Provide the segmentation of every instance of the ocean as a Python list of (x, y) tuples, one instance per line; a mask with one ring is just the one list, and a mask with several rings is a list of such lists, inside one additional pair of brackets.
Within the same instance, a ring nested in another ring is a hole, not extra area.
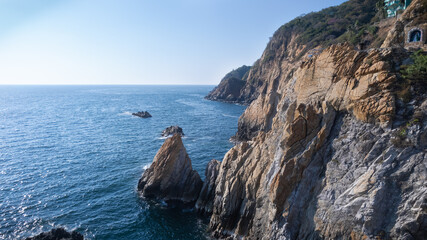
[[(160, 203), (140, 199), (136, 190), (137, 183), (145, 168), (147, 168), (164, 141), (160, 134), (167, 126), (176, 125), (182, 127), (185, 134), (183, 141), (193, 165), (204, 180), (205, 165), (212, 159), (222, 160), (223, 156), (232, 146), (228, 139), (236, 133), (238, 117), (244, 112), (244, 106), (210, 101), (202, 99), (214, 86), (0, 86), (0, 239), (21, 239), (57, 227), (63, 227), (69, 230), (76, 230), (89, 239), (206, 239), (208, 219), (198, 216), (195, 212), (168, 208)], [(130, 115), (138, 111), (147, 111), (154, 117), (145, 119)]]

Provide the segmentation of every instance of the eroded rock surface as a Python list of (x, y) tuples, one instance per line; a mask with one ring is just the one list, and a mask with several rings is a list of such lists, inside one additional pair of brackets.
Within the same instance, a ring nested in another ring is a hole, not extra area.
[(164, 143), (155, 156), (151, 165), (147, 170), (145, 170), (138, 184), (138, 190), (143, 197), (152, 198), (163, 200), (167, 203), (183, 203), (184, 205), (193, 206), (198, 197), (203, 184), (197, 171), (193, 170), (191, 162), (179, 134), (175, 134), (173, 137), (166, 139)]
[(208, 214), (212, 213), (213, 205), (214, 202), (216, 184), (216, 180), (218, 175), (219, 169), (221, 163), (217, 160), (213, 159), (208, 164), (206, 168), (205, 173), (206, 178), (205, 180), (197, 201), (195, 207), (199, 213), (204, 214)]

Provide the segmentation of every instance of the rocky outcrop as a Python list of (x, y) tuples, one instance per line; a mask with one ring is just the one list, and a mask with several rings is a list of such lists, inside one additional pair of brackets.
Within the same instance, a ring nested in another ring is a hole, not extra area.
[(139, 111), (141, 112), (133, 113), (132, 114), (132, 115), (143, 118), (149, 118), (153, 116), (148, 112), (146, 111)]
[(28, 240), (82, 240), (84, 239), (83, 235), (75, 231), (70, 232), (72, 233), (67, 232), (64, 228), (55, 228), (48, 232), (45, 232), (33, 237), (29, 237), (25, 239)]
[(208, 163), (205, 172), (206, 179), (205, 180), (197, 201), (195, 207), (199, 213), (204, 214), (211, 214), (212, 212), (215, 194), (216, 183), (215, 183), (218, 175), (220, 164), (220, 162), (214, 159)]
[(179, 134), (175, 134), (173, 137), (166, 139), (164, 143), (154, 158), (153, 162), (149, 168), (145, 170), (138, 184), (138, 192), (144, 197), (162, 200), (169, 204), (173, 204), (177, 203), (192, 207), (196, 201), (203, 184), (197, 171), (193, 170), (191, 162)]
[(166, 137), (173, 136), (175, 134), (179, 134), (180, 136), (184, 136), (183, 129), (181, 127), (177, 126), (171, 126), (169, 127), (168, 127), (164, 130), (163, 130), (161, 135), (162, 137)]
[[(309, 57), (297, 59), (298, 49), (289, 50), (293, 45), (285, 45), (282, 52), (259, 62), (250, 71), (248, 80), (255, 76), (258, 83), (257, 96), (239, 119), (238, 137), (243, 141), (231, 149), (224, 157), (217, 177), (213, 210), (209, 227), (216, 238), (274, 239), (423, 239), (427, 234), (427, 151), (425, 142), (427, 134), (427, 93), (413, 97), (408, 104), (398, 99), (396, 89), (401, 80), (399, 68), (409, 58), (409, 53), (399, 46), (359, 51), (349, 44), (335, 44)], [(413, 6), (426, 8), (425, 1), (415, 0), (407, 10), (418, 12)], [(280, 54), (289, 51), (288, 57)], [(261, 59), (267, 56), (266, 51)]]
[(293, 69), (282, 70), (284, 74), (276, 75), (274, 80), (278, 79), (280, 84), (265, 94), (260, 95), (246, 110), (239, 120), (237, 137), (242, 140), (249, 140), (260, 131), (269, 131), (272, 127), (274, 117), (278, 111), (279, 103), (285, 94), (290, 102), (305, 103), (327, 101), (335, 110), (351, 112), (358, 120), (374, 123), (389, 124), (394, 115), (395, 107), (395, 98), (392, 91), (396, 84), (397, 79), (395, 66), (400, 65), (403, 60), (408, 58), (409, 54), (400, 48), (392, 49), (372, 49), (365, 51), (358, 51), (348, 44), (337, 44), (324, 50), (316, 56), (301, 62), (294, 66), (285, 66)]
[(205, 98), (209, 100), (217, 101), (230, 102), (240, 102), (239, 97), (240, 97), (240, 93), (242, 89), (246, 82), (246, 75), (250, 68), (249, 66), (244, 66), (232, 71), (225, 76), (221, 81), (219, 85), (212, 90)]

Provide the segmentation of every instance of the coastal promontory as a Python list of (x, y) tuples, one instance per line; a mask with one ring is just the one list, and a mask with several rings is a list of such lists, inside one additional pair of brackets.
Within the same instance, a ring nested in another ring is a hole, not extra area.
[(230, 72), (221, 80), (220, 84), (211, 91), (205, 98), (209, 100), (220, 101), (225, 102), (229, 102), (234, 103), (232, 102), (240, 103), (240, 93), (242, 89), (246, 83), (247, 74), (250, 70), (250, 66), (243, 66), (238, 68)]

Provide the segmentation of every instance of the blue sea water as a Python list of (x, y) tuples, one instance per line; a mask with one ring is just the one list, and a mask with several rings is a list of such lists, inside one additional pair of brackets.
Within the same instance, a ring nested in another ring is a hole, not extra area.
[[(194, 212), (168, 208), (156, 202), (147, 202), (139, 198), (136, 189), (138, 180), (164, 141), (160, 136), (162, 130), (171, 125), (180, 125), (186, 134), (183, 140), (194, 167), (204, 180), (204, 170), (207, 162), (214, 158), (220, 160), (232, 145), (228, 139), (236, 132), (238, 118), (244, 110), (243, 106), (209, 101), (202, 99), (213, 86), (0, 86), (0, 239), (21, 239), (60, 226), (83, 233), (88, 239), (207, 239), (206, 229), (208, 220), (197, 216)], [(149, 112), (154, 116), (148, 119), (137, 118), (130, 113), (143, 110)]]

